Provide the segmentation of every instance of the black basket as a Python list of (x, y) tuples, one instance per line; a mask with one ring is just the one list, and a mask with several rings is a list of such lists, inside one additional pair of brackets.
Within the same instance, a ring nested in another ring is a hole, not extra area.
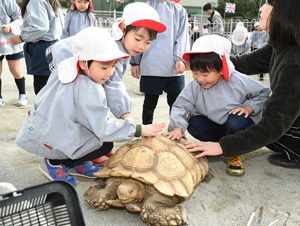
[(80, 205), (77, 194), (73, 186), (66, 182), (62, 181), (55, 181), (24, 189), (23, 190), (0, 195), (0, 226), (68, 226), (66, 225), (75, 226), (83, 226), (85, 225)]

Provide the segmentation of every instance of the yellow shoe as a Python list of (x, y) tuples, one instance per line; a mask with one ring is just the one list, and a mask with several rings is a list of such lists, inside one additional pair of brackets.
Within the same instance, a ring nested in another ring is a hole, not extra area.
[(245, 170), (243, 162), (245, 159), (242, 155), (240, 156), (231, 157), (227, 158), (227, 167), (226, 172), (228, 175), (235, 176), (243, 176), (245, 174)]

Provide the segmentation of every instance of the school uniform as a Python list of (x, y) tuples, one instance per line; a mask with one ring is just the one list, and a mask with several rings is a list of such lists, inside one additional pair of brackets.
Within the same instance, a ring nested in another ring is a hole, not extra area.
[(78, 10), (71, 10), (66, 16), (64, 22), (64, 26), (63, 33), (61, 37), (61, 39), (67, 38), (68, 37), (73, 36), (85, 28), (93, 26), (97, 27), (97, 20), (94, 15), (94, 14), (89, 12), (88, 15), (86, 11), (82, 12)]
[(100, 148), (104, 142), (112, 142), (114, 141), (121, 142), (129, 140), (133, 138), (136, 130), (136, 125), (132, 119), (128, 118), (119, 122), (109, 119), (109, 114), (110, 110), (107, 104), (106, 94), (103, 86), (92, 81), (88, 76), (80, 75), (71, 83), (67, 84), (63, 84), (58, 78), (58, 70), (55, 70), (51, 75), (46, 86), (41, 91), (38, 95), (28, 114), (24, 123), (16, 138), (16, 142), (20, 147), (29, 152), (51, 159), (78, 159)]
[[(249, 117), (254, 123), (258, 123), (262, 116), (262, 111), (268, 99), (270, 93), (270, 89), (265, 87), (256, 81), (236, 71), (231, 74), (228, 82), (224, 79), (216, 83), (215, 85), (208, 89), (204, 89), (196, 80), (191, 81), (180, 94), (174, 104), (171, 112), (170, 123), (168, 129), (170, 132), (176, 127), (180, 127), (183, 133), (191, 126), (190, 123), (192, 118), (199, 115), (207, 118), (207, 122), (212, 122), (219, 125), (224, 125), (228, 119), (230, 110), (239, 107), (250, 106), (255, 110)], [(211, 136), (212, 131), (207, 131), (206, 137)], [(240, 116), (240, 118), (244, 118), (244, 116)], [(222, 137), (221, 134), (218, 139)], [(223, 134), (224, 136), (229, 134)]]
[(24, 49), (25, 58), (27, 70), (27, 74), (36, 75), (34, 83), (36, 95), (43, 87), (46, 83), (51, 72), (49, 69), (47, 60), (45, 55), (45, 51), (48, 47), (57, 42), (60, 37), (62, 33), (63, 25), (63, 17), (62, 13), (60, 9), (57, 10), (57, 17), (53, 11), (53, 10), (48, 1), (44, 0), (32, 0), (27, 3), (21, 35), (21, 39), (25, 42)]
[(23, 45), (22, 43), (15, 46), (15, 45), (11, 44), (9, 39), (11, 36), (20, 34), (20, 30), (19, 27), (22, 23), (22, 20), (20, 8), (14, 0), (8, 0), (4, 1), (0, 1), (0, 27), (5, 24), (10, 25), (11, 29), (11, 32), (6, 33), (5, 34), (1, 28), (0, 31), (0, 56), (17, 54), (23, 51)]
[(187, 11), (180, 5), (172, 1), (166, 1), (154, 0), (146, 2), (159, 14), (160, 22), (166, 25), (167, 29), (164, 33), (158, 33), (156, 39), (151, 44), (148, 50), (142, 54), (132, 58), (131, 65), (139, 65), (141, 77), (140, 80), (140, 91), (146, 93), (143, 110), (143, 124), (152, 124), (153, 113), (157, 103), (159, 95), (164, 91), (169, 94), (167, 97), (169, 105), (171, 106), (185, 85), (184, 74), (177, 74), (175, 64), (176, 61), (183, 61), (182, 57), (183, 53), (189, 50), (189, 41), (188, 26)]

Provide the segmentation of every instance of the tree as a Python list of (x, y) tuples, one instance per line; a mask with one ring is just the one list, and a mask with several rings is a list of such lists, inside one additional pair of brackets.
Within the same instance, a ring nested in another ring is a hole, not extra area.
[(235, 13), (226, 13), (225, 17), (228, 18), (235, 18), (241, 17), (244, 19), (252, 20), (253, 19), (257, 19), (258, 14), (259, 10), (260, 2), (262, 0), (218, 0), (218, 7), (215, 7), (215, 8), (222, 16), (224, 15), (225, 7), (225, 3), (234, 3), (236, 4), (236, 8)]

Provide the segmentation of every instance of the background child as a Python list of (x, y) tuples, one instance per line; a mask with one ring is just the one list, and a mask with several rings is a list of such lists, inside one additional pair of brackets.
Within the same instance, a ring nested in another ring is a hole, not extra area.
[(63, 32), (61, 39), (77, 34), (77, 33), (85, 28), (92, 26), (97, 26), (97, 21), (95, 17), (92, 12), (93, 10), (93, 4), (91, 0), (74, 0), (72, 5), (71, 6), (71, 11), (66, 15), (65, 20)]
[(203, 6), (203, 10), (206, 14), (210, 16), (208, 19), (211, 22), (209, 23), (211, 24), (207, 25), (211, 32), (211, 34), (221, 35), (222, 36), (224, 31), (222, 19), (222, 17), (218, 11), (214, 10), (212, 5), (209, 3), (208, 3)]
[(1, 27), (0, 32), (0, 43), (1, 41), (0, 50), (0, 106), (4, 106), (5, 103), (2, 97), (2, 82), (1, 78), (2, 70), (2, 63), (5, 56), (9, 67), (9, 69), (13, 76), (19, 92), (19, 98), (16, 106), (23, 106), (27, 105), (28, 99), (25, 90), (25, 79), (21, 71), (20, 63), (20, 59), (23, 58), (23, 54), (22, 50), (24, 45), (20, 44), (15, 46), (11, 44), (9, 38), (13, 35), (19, 33), (19, 28), (23, 22), (20, 9), (15, 0), (8, 0), (6, 1), (0, 1), (0, 13), (1, 17), (0, 24)]
[(143, 124), (151, 124), (153, 120), (153, 116), (159, 97), (163, 92), (167, 92), (167, 101), (171, 111), (172, 106), (177, 97), (184, 87), (185, 83), (184, 78), (184, 74), (185, 66), (182, 57), (183, 53), (189, 50), (188, 18), (186, 10), (179, 4), (172, 1), (156, 0), (152, 0), (147, 2), (159, 14), (160, 20), (163, 23), (167, 26), (167, 30), (163, 33), (157, 35), (157, 39), (151, 44), (148, 51), (132, 59), (132, 68), (131, 72), (132, 76), (138, 79), (140, 78), (140, 91), (145, 93), (142, 116)]
[(22, 16), (24, 20), (21, 35), (15, 35), (10, 38), (11, 43), (16, 45), (25, 41), (24, 52), (27, 70), (27, 74), (31, 74), (34, 75), (34, 90), (36, 95), (45, 86), (51, 72), (50, 72), (47, 60), (45, 56), (45, 49), (57, 42), (62, 33), (63, 25), (63, 16), (56, 0), (23, 0), (21, 7)]
[[(193, 73), (194, 80), (187, 85), (175, 102), (172, 109), (170, 123), (168, 128), (171, 132), (163, 134), (171, 139), (180, 139), (186, 130), (195, 138), (202, 141), (217, 141), (224, 136), (235, 133), (242, 130), (261, 119), (263, 109), (270, 93), (270, 90), (254, 80), (234, 70), (234, 67), (229, 58), (231, 44), (229, 40), (220, 36), (214, 35), (209, 35), (197, 39), (193, 46), (192, 51), (184, 54), (183, 59), (190, 62), (191, 69)], [(230, 175), (237, 176), (244, 175), (243, 156), (235, 156), (227, 159), (228, 163), (226, 172)]]
[(247, 30), (244, 26), (243, 22), (238, 22), (240, 23), (237, 23), (236, 27), (233, 32), (232, 36), (230, 38), (232, 45), (230, 54), (233, 55), (240, 55), (245, 53), (250, 52), (250, 42), (248, 39), (247, 34)]
[(95, 27), (91, 27), (83, 30), (74, 36), (73, 47), (74, 56), (63, 61), (58, 65), (58, 69), (53, 71), (47, 84), (43, 90), (39, 93), (17, 137), (16, 142), (19, 146), (28, 151), (46, 158), (39, 166), (40, 170), (51, 180), (64, 180), (76, 186), (76, 180), (72, 175), (82, 176), (90, 178), (94, 178), (93, 173), (98, 171), (101, 168), (93, 166), (90, 160), (103, 155), (111, 151), (113, 145), (112, 141), (125, 141), (141, 135), (154, 136), (163, 129), (165, 123), (143, 126), (145, 125), (137, 125), (131, 118), (127, 118), (120, 122), (110, 119), (109, 114), (110, 109), (107, 105), (106, 93), (102, 86), (113, 73), (118, 59), (130, 57), (119, 50), (115, 42), (107, 31)]
[(256, 22), (254, 25), (250, 38), (251, 44), (251, 51), (253, 51), (257, 49), (258, 47), (258, 42), (260, 34), (259, 33), (260, 28), (259, 26), (259, 22)]
[[(127, 53), (130, 55), (135, 56), (146, 51), (154, 39), (155, 39), (158, 32), (163, 32), (166, 30), (166, 26), (159, 21), (159, 16), (153, 8), (145, 3), (137, 2), (126, 5), (124, 9), (121, 21), (114, 23), (112, 31), (112, 35), (115, 39), (120, 51)], [(107, 98), (107, 104), (114, 116), (119, 119), (124, 119), (128, 117), (132, 118), (138, 124), (137, 120), (133, 118), (131, 114), (132, 108), (132, 101), (129, 96), (126, 88), (123, 82), (123, 78), (126, 74), (128, 65), (130, 61), (130, 58), (118, 60), (115, 71), (111, 77), (103, 84)], [(64, 59), (61, 55), (62, 48), (64, 55), (73, 55), (70, 52), (70, 48), (72, 41), (72, 37), (63, 40), (52, 47), (50, 51), (53, 56), (52, 66), (55, 68), (55, 64), (59, 64), (56, 58)], [(102, 165), (108, 158), (104, 156), (92, 161), (95, 165)]]

